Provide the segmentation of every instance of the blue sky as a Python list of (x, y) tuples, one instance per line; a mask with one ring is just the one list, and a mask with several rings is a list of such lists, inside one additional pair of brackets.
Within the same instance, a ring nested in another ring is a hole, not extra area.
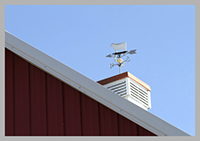
[(88, 5), (35, 5), (5, 5), (5, 30), (54, 58), (91, 79), (96, 81), (118, 74), (119, 70), (116, 66), (110, 70), (110, 63), (114, 62), (112, 58), (104, 57), (115, 51), (110, 47), (111, 43), (127, 42), (127, 50), (137, 49), (137, 54), (130, 56), (131, 61), (126, 64), (126, 69), (122, 67), (122, 72), (128, 71), (143, 81), (150, 85), (151, 89), (152, 108), (149, 112), (166, 121), (193, 136), (195, 135), (195, 5)]

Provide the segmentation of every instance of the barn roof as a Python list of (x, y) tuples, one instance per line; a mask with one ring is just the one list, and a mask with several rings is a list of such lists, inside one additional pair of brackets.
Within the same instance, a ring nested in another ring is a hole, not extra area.
[(161, 136), (190, 136), (186, 133), (177, 128), (147, 111), (128, 101), (124, 99), (112, 92), (108, 90), (98, 83), (90, 79), (78, 72), (65, 65), (30, 45), (19, 39), (14, 36), (6, 31), (5, 32), (5, 47), (23, 58), (29, 62), (59, 79), (64, 82), (95, 100), (108, 107), (118, 113), (124, 116), (130, 120), (145, 128), (155, 134)]

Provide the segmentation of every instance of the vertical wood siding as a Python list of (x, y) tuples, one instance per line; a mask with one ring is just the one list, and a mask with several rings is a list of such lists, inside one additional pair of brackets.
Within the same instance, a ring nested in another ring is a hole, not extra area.
[(56, 78), (51, 76), (52, 75), (47, 75), (46, 81), (47, 85), (47, 119), (48, 127), (47, 125), (48, 134), (46, 135), (57, 136), (63, 136), (64, 134), (64, 122), (63, 115), (64, 117), (63, 110), (63, 103), (62, 86), (62, 82), (57, 79)]
[(14, 95), (13, 89), (14, 91), (13, 82), (14, 79), (13, 74), (14, 70), (13, 65), (13, 53), (7, 50), (5, 50), (5, 135), (10, 136), (14, 135), (14, 98), (13, 93)]
[(31, 111), (30, 114), (31, 124), (30, 122), (31, 128), (31, 134), (29, 135), (38, 136), (47, 135), (47, 125), (46, 118), (47, 120), (46, 107), (46, 85), (45, 72), (39, 69), (32, 65), (30, 65), (30, 101), (31, 105), (30, 110)]
[(30, 100), (29, 78), (29, 63), (23, 60), (23, 59), (16, 55), (14, 55), (14, 126), (15, 134), (16, 136), (20, 136), (24, 135), (26, 136), (30, 135)]
[(100, 119), (99, 117), (100, 132), (101, 134), (99, 135), (104, 136), (117, 136), (118, 134), (118, 114), (112, 110), (108, 108), (101, 104), (99, 104), (99, 115)]
[(6, 49), (5, 52), (5, 136), (155, 136), (154, 134), (124, 117), (98, 102), (85, 95), (54, 77), (34, 66), (10, 51)]
[(80, 99), (80, 95), (79, 91), (78, 91), (67, 85), (63, 83), (63, 94), (64, 100), (63, 98), (64, 108), (64, 116), (65, 122), (64, 120), (65, 128), (65, 135), (68, 136), (80, 136), (82, 135), (81, 132), (82, 131), (81, 126), (81, 110)]
[(137, 124), (136, 124), (133, 122), (129, 120), (128, 119), (121, 116), (119, 116), (119, 122), (118, 120), (119, 128), (119, 135), (122, 136), (137, 136), (138, 132), (137, 131)]
[(99, 124), (98, 107), (98, 102), (97, 102), (94, 100), (83, 94), (81, 94), (81, 114), (82, 130), (82, 135), (85, 136), (99, 136)]

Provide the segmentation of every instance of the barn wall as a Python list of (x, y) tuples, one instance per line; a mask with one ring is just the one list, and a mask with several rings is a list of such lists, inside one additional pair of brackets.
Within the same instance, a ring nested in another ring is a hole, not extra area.
[(79, 136), (83, 135), (84, 136), (154, 136), (154, 134), (131, 121), (96, 101), (85, 95), (59, 80), (34, 66), (5, 48), (5, 136)]

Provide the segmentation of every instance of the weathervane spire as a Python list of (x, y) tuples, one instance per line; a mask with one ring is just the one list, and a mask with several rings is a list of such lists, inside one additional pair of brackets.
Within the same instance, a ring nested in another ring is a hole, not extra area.
[[(126, 48), (126, 44), (127, 45), (124, 41), (123, 43), (117, 43), (119, 44), (112, 43), (110, 47), (114, 47), (113, 48), (115, 51), (115, 53), (110, 54), (105, 57), (111, 57), (109, 58), (113, 57), (115, 59), (113, 60), (117, 62), (117, 64), (111, 63), (110, 64), (110, 68), (115, 67), (113, 66), (118, 65), (119, 67), (119, 73), (121, 73), (121, 66), (124, 66), (125, 68), (125, 62), (129, 62), (130, 60), (128, 55), (126, 59), (127, 60), (124, 60), (121, 58), (129, 54), (136, 54), (136, 48), (135, 50), (131, 50), (128, 52)], [(124, 50), (122, 51), (118, 52), (120, 51), (118, 50)]]

